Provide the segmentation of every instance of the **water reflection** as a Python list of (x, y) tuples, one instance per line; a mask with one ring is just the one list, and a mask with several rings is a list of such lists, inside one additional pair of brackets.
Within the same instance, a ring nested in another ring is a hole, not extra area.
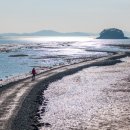
[[(63, 64), (69, 64), (79, 62), (84, 60), (88, 60), (100, 57), (109, 55), (108, 51), (109, 52), (112, 52), (129, 51), (130, 40), (98, 40), (91, 37), (11, 37), (13, 38), (8, 38), (0, 39), (0, 68), (0, 78), (4, 78), (5, 76), (9, 76), (11, 75), (24, 73), (30, 71), (32, 67), (50, 67), (57, 66)], [(127, 49), (123, 47), (124, 45), (128, 45)], [(15, 55), (15, 57), (10, 57), (10, 55)], [(26, 57), (22, 57), (22, 55), (27, 55)]]

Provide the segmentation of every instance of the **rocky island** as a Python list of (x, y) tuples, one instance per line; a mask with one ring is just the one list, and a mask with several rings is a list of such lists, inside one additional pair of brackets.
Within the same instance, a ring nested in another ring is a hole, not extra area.
[(115, 28), (111, 28), (109, 29), (105, 29), (101, 32), (99, 37), (96, 39), (128, 39), (128, 37), (125, 37), (123, 31)]

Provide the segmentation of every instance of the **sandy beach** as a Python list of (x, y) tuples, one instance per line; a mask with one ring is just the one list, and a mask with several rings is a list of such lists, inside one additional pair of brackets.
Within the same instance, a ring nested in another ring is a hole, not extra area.
[[(85, 61), (80, 63), (71, 65), (63, 66), (49, 70), (45, 72), (38, 74), (35, 81), (31, 82), (31, 77), (14, 82), (6, 85), (0, 88), (0, 115), (0, 126), (1, 126), (0, 130), (39, 130), (40, 125), (38, 121), (39, 118), (38, 109), (44, 100), (43, 96), (42, 95), (44, 90), (46, 90), (49, 84), (55, 81), (59, 80), (68, 75), (70, 75), (76, 73), (85, 68), (88, 68), (94, 66), (107, 66), (111, 65), (113, 66), (118, 63), (119, 63), (123, 62), (119, 59), (125, 57), (129, 54), (124, 53), (120, 54), (116, 54), (112, 56), (108, 57), (101, 58), (94, 60), (85, 62)], [(126, 79), (125, 84), (129, 83), (128, 79), (127, 81)], [(130, 90), (127, 87), (128, 91)], [(129, 119), (129, 114), (128, 117)]]

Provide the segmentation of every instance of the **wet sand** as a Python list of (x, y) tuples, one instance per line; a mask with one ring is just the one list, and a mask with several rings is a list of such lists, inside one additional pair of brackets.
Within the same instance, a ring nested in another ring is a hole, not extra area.
[(43, 97), (47, 100), (42, 102), (44, 103), (39, 107), (40, 113), (39, 124), (37, 125), (40, 130), (130, 130), (130, 93), (129, 95), (130, 89), (130, 57), (121, 58), (121, 63), (110, 66), (97, 66), (86, 68), (80, 71), (75, 74), (64, 77), (60, 80), (49, 84), (48, 89), (44, 91)]
[(0, 130), (38, 130), (37, 124), (38, 124), (37, 120), (39, 117), (39, 115), (37, 115), (38, 108), (41, 104), (44, 99), (42, 97), (42, 92), (47, 89), (48, 85), (52, 82), (56, 81), (68, 75), (73, 74), (85, 68), (93, 66), (98, 66), (113, 65), (122, 61), (118, 60), (123, 57), (127, 56), (127, 54), (116, 54), (116, 55), (109, 57), (97, 59), (93, 61), (86, 62), (82, 62), (77, 64), (59, 67), (59, 68), (52, 69), (38, 75), (37, 74), (36, 80), (32, 82), (30, 78), (24, 79), (10, 84), (2, 87), (2, 89), (0, 89), (0, 116), (0, 126), (1, 126)]

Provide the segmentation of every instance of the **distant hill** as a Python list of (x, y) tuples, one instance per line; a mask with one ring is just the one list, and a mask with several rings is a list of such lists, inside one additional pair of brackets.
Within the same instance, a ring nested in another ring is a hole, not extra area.
[(88, 36), (97, 35), (92, 33), (77, 32), (68, 32), (66, 33), (58, 32), (51, 30), (42, 30), (40, 31), (39, 31), (31, 33), (20, 33), (22, 34), (18, 33), (6, 33), (0, 34), (0, 36)]
[(101, 32), (99, 37), (96, 39), (127, 39), (129, 38), (125, 36), (122, 30), (115, 28), (108, 28), (110, 29), (105, 29)]

